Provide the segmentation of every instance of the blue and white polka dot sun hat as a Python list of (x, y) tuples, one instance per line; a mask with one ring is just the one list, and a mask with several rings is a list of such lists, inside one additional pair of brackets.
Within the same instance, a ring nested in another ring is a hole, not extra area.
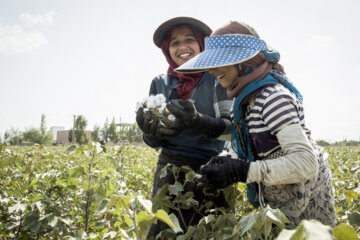
[(265, 41), (261, 39), (251, 35), (239, 34), (228, 34), (226, 35), (222, 35), (207, 37), (205, 39), (205, 50), (179, 67), (175, 69), (176, 72), (189, 73), (207, 71), (208, 69), (232, 65), (240, 63), (248, 60), (252, 58), (257, 55), (261, 51), (265, 51), (269, 49)]

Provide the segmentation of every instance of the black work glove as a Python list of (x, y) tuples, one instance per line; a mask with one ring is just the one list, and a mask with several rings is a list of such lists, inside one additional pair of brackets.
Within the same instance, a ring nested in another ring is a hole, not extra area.
[(145, 134), (150, 137), (153, 137), (161, 139), (169, 139), (179, 134), (180, 132), (178, 129), (174, 128), (167, 127), (163, 124), (160, 123), (161, 119), (152, 112), (150, 111), (143, 112), (143, 107), (140, 107), (137, 112), (136, 117), (136, 121), (139, 127), (143, 132)]
[(212, 157), (209, 162), (205, 165), (201, 166), (199, 173), (194, 179), (201, 185), (207, 185), (216, 189), (224, 188), (236, 182), (246, 182), (248, 170), (249, 170), (250, 162), (243, 160), (230, 158), (232, 157), (228, 155), (226, 156), (220, 156)]
[(173, 121), (169, 121), (165, 124), (170, 127), (183, 130), (185, 129), (189, 129), (196, 130), (200, 127), (199, 125), (201, 124), (200, 120), (202, 116), (196, 109), (194, 104), (189, 100), (179, 99), (181, 100), (175, 101), (174, 100), (169, 104), (167, 104), (167, 109), (177, 118)]

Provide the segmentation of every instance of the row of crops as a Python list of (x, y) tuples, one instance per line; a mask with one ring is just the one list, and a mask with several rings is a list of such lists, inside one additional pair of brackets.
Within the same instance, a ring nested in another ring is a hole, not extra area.
[[(181, 174), (185, 176), (186, 184), (181, 184), (177, 181), (172, 185), (165, 185), (155, 198), (151, 199), (151, 188), (158, 152), (142, 145), (132, 146), (131, 145), (106, 147), (92, 143), (81, 147), (71, 146), (45, 147), (41, 145), (25, 147), (9, 146), (5, 144), (0, 145), (0, 239), (144, 239), (151, 224), (157, 221), (163, 221), (173, 229), (164, 231), (157, 237), (165, 239), (316, 239), (357, 239), (360, 232), (360, 207), (359, 203), (360, 187), (358, 181), (360, 173), (360, 147), (327, 147), (329, 156), (335, 190), (337, 216), (339, 224), (333, 229), (313, 220), (303, 222), (295, 228), (288, 224), (286, 217), (278, 210), (269, 208), (253, 209), (246, 200), (245, 185), (241, 184), (225, 188), (225, 198), (230, 208), (216, 208), (212, 201), (197, 202), (190, 187), (195, 173), (186, 167), (178, 168), (171, 166), (166, 167), (176, 178)], [(177, 219), (174, 214), (166, 214), (171, 209), (176, 212), (191, 209), (196, 213), (201, 213), (203, 217), (198, 224), (185, 224), (185, 229), (180, 228), (181, 219)], [(216, 191), (208, 194), (217, 195)]]

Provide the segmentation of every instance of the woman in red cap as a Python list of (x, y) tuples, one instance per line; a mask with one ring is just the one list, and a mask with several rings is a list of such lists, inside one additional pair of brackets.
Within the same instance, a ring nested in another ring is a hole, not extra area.
[[(225, 141), (217, 139), (221, 137), (230, 136), (231, 132), (230, 109), (233, 101), (226, 94), (226, 90), (218, 83), (212, 74), (206, 73), (183, 74), (174, 72), (174, 69), (180, 66), (204, 50), (204, 37), (211, 35), (211, 29), (205, 24), (197, 19), (186, 17), (177, 17), (169, 20), (160, 25), (154, 33), (154, 44), (161, 49), (169, 65), (167, 75), (159, 75), (152, 80), (149, 95), (163, 94), (168, 102), (178, 102), (177, 106), (171, 104), (167, 107), (176, 116), (179, 121), (171, 122), (162, 121), (162, 123), (169, 124), (165, 127), (161, 124), (158, 116), (149, 111), (145, 112), (143, 108), (138, 109), (136, 119), (138, 125), (143, 132), (143, 139), (145, 143), (154, 148), (161, 148), (154, 179), (153, 192), (153, 197), (164, 184), (174, 184), (172, 173), (161, 179), (159, 175), (161, 169), (169, 163), (179, 166), (189, 165), (195, 172), (212, 157), (217, 155), (224, 150)], [(181, 209), (181, 217), (178, 211), (173, 212), (177, 215), (182, 228), (186, 231), (187, 226), (197, 224), (201, 217), (192, 209), (187, 210)], [(168, 226), (160, 221), (151, 227), (148, 237), (154, 237)], [(195, 198), (200, 204), (205, 196), (199, 189), (193, 188)], [(185, 179), (179, 180), (183, 183)]]

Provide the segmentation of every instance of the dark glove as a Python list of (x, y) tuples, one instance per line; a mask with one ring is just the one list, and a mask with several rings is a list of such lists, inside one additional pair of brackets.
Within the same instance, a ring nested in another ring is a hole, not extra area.
[(167, 103), (167, 108), (176, 118), (176, 120), (171, 122), (167, 123), (166, 122), (167, 126), (178, 129), (190, 129), (195, 130), (199, 128), (200, 122), (202, 115), (199, 113), (197, 111), (194, 104), (189, 100), (179, 99), (181, 100), (175, 101), (173, 99), (172, 103), (168, 104)]
[(220, 136), (225, 130), (226, 126), (225, 120), (232, 124), (228, 119), (217, 118), (202, 114), (197, 111), (194, 104), (189, 100), (185, 100), (181, 99), (177, 101), (172, 100), (171, 104), (167, 104), (167, 109), (175, 116), (175, 120), (173, 121), (168, 120), (165, 124), (170, 128), (181, 130), (189, 129), (203, 134), (210, 138), (216, 138)]
[(179, 134), (180, 130), (173, 128), (163, 126), (160, 122), (160, 118), (150, 111), (144, 112), (142, 107), (140, 107), (137, 112), (136, 119), (136, 121), (140, 129), (148, 136), (157, 138), (162, 139), (168, 139), (173, 137)]
[(212, 157), (209, 162), (205, 165), (201, 166), (199, 173), (201, 173), (196, 176), (195, 180), (201, 184), (199, 185), (208, 185), (215, 188), (215, 189), (224, 188), (236, 182), (246, 182), (248, 170), (249, 170), (250, 162), (244, 160), (234, 159), (228, 155), (226, 156), (220, 156)]

